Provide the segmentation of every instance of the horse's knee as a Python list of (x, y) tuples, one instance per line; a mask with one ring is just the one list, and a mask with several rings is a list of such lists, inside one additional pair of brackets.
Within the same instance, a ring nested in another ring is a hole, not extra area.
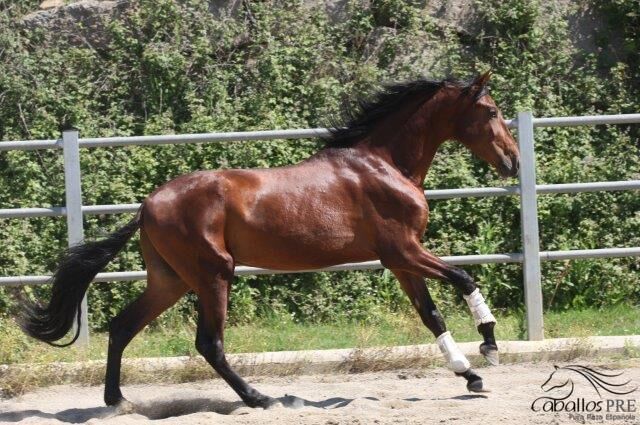
[(461, 289), (464, 295), (471, 294), (477, 287), (472, 277), (463, 269), (456, 267), (450, 267), (445, 273), (448, 280), (457, 287)]

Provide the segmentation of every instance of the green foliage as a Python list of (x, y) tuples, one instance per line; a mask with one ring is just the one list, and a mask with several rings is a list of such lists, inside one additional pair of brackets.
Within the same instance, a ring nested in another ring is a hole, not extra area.
[[(287, 317), (277, 315), (255, 319), (251, 323), (228, 326), (225, 332), (225, 348), (227, 353), (251, 353), (269, 351), (375, 347), (420, 344), (434, 340), (414, 311), (397, 313), (383, 312), (365, 322), (335, 319), (325, 323), (299, 323)], [(624, 304), (609, 307), (547, 312), (544, 316), (546, 334), (554, 338), (605, 335), (636, 335), (640, 322), (640, 308)], [(29, 338), (8, 320), (0, 317), (0, 364), (45, 364), (62, 361), (67, 362), (105, 359), (107, 353), (108, 333), (98, 332), (93, 334), (86, 350), (60, 350)], [(161, 324), (146, 329), (132, 341), (125, 351), (125, 356), (130, 358), (198, 355), (194, 344), (195, 324), (181, 317), (164, 314)], [(447, 327), (456, 337), (459, 342), (478, 341), (478, 334), (469, 315), (456, 309), (442, 311), (447, 319)], [(524, 338), (524, 314), (519, 310), (513, 310), (510, 314), (497, 316), (499, 324), (496, 328), (496, 337), (500, 340), (515, 340)], [(5, 391), (7, 386), (3, 380)]]
[[(0, 139), (4, 140), (58, 138), (61, 126), (75, 125), (84, 137), (184, 133), (321, 126), (331, 124), (342, 103), (370, 90), (385, 80), (411, 78), (426, 72), (437, 79), (451, 73), (463, 78), (492, 67), (492, 94), (507, 117), (529, 108), (538, 116), (636, 112), (640, 109), (637, 0), (594, 1), (590, 8), (601, 15), (611, 39), (622, 39), (620, 54), (598, 55), (578, 50), (572, 43), (567, 14), (557, 3), (528, 0), (483, 0), (475, 5), (477, 33), (470, 34), (439, 23), (422, 9), (419, 2), (350, 0), (339, 18), (329, 18), (322, 9), (302, 5), (297, 1), (246, 2), (235, 18), (213, 19), (206, 1), (138, 0), (115, 20), (102, 23), (106, 43), (91, 45), (68, 35), (20, 27), (20, 17), (37, 7), (37, 1), (0, 2)], [(157, 186), (178, 175), (200, 169), (279, 166), (299, 162), (320, 148), (319, 142), (302, 140), (293, 142), (227, 143), (150, 147), (99, 148), (82, 151), (83, 196), (85, 205), (139, 202)], [(323, 322), (348, 318), (368, 321), (384, 310), (405, 311), (411, 308), (390, 272), (357, 272), (267, 276), (238, 278), (231, 295), (230, 321), (243, 324), (259, 317), (288, 317), (295, 322)], [(538, 177), (541, 184), (639, 178), (638, 129), (630, 126), (536, 129)], [(539, 196), (542, 250), (640, 246), (640, 199), (635, 192)], [(518, 198), (431, 200), (431, 221), (424, 244), (439, 255), (521, 251)], [(615, 304), (623, 300), (636, 304), (640, 299), (640, 262), (631, 259), (544, 263), (543, 288), (547, 307), (554, 309)], [(61, 153), (56, 151), (4, 152), (0, 156), (0, 198), (3, 208), (57, 205), (65, 203)], [(0, 255), (0, 275), (45, 274), (55, 267), (57, 254), (66, 244), (65, 220), (42, 218), (2, 221), (0, 236), (5, 242)], [(504, 185), (491, 169), (454, 142), (443, 145), (426, 180), (429, 188)], [(512, 264), (469, 267), (495, 308), (509, 309), (522, 304), (521, 268)], [(144, 283), (93, 284), (89, 292), (92, 326), (104, 330), (109, 319), (141, 291)], [(125, 221), (121, 216), (86, 216), (86, 237), (97, 238)], [(107, 270), (143, 269), (136, 242), (132, 242)], [(458, 308), (461, 299), (448, 285), (433, 283), (430, 289), (444, 310)], [(162, 321), (179, 321), (193, 314), (194, 296), (189, 294)], [(10, 310), (12, 290), (0, 288), (0, 310)], [(603, 36), (600, 48), (614, 49)], [(47, 288), (31, 288), (40, 295)]]

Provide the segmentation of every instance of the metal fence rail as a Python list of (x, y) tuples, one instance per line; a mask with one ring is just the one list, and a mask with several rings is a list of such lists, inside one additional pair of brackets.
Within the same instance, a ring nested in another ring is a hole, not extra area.
[[(539, 261), (569, 260), (585, 258), (610, 258), (630, 256), (640, 256), (640, 247), (635, 248), (616, 248), (556, 251), (543, 251), (539, 253)], [(320, 269), (288, 271), (284, 270), (274, 270), (243, 266), (235, 267), (235, 276), (252, 275), (279, 274), (337, 271), (372, 270), (384, 268), (378, 260), (358, 263), (348, 263)], [(439, 257), (451, 265), (469, 265), (503, 263), (522, 263), (524, 256), (520, 253), (509, 253), (507, 254), (492, 254), (449, 256)], [(133, 281), (146, 279), (146, 271), (130, 271), (126, 272), (109, 272), (99, 273), (93, 282)], [(45, 275), (36, 275), (32, 276), (22, 276), (0, 277), (0, 286), (40, 285), (48, 283), (51, 276)]]
[[(521, 228), (523, 243), (523, 253), (515, 253), (454, 256), (441, 257), (447, 262), (454, 265), (501, 263), (523, 263), (528, 339), (533, 340), (543, 339), (542, 298), (540, 268), (540, 261), (567, 260), (582, 258), (601, 258), (631, 256), (640, 256), (640, 247), (539, 252), (537, 205), (536, 198), (538, 194), (571, 193), (622, 190), (640, 190), (640, 180), (537, 185), (535, 174), (534, 127), (544, 127), (640, 123), (640, 114), (570, 117), (534, 118), (531, 112), (520, 112), (517, 119), (505, 121), (510, 128), (517, 128), (521, 155), (521, 166), (519, 186), (426, 190), (425, 195), (430, 199), (445, 199), (470, 197), (521, 196)], [(81, 183), (79, 162), (80, 148), (89, 148), (118, 146), (250, 141), (284, 139), (321, 138), (331, 134), (327, 128), (174, 135), (94, 138), (79, 138), (77, 130), (64, 131), (62, 139), (0, 142), (0, 151), (48, 149), (63, 149), (65, 173), (66, 206), (0, 209), (0, 219), (36, 217), (67, 217), (69, 246), (83, 240), (82, 217), (86, 214), (110, 214), (136, 212), (140, 204), (94, 205), (86, 206), (81, 203)], [(146, 279), (146, 271), (100, 272), (93, 282), (129, 281)], [(51, 276), (11, 276), (0, 278), (0, 286), (35, 285), (47, 283)], [(345, 264), (305, 272), (379, 269), (383, 268), (379, 261)], [(302, 271), (271, 270), (242, 266), (235, 269), (235, 275), (257, 275), (264, 274), (297, 273)], [(88, 340), (88, 327), (85, 319), (78, 343), (86, 344)], [(82, 307), (86, 313), (86, 297)]]
[[(629, 180), (627, 181), (617, 181), (559, 184), (547, 184), (535, 185), (536, 194), (577, 193), (603, 191), (640, 190), (640, 180)], [(503, 187), (491, 187), (448, 189), (424, 190), (425, 196), (431, 200), (462, 198), (477, 198), (520, 195), (520, 186), (505, 186)], [(53, 207), (0, 209), (0, 218), (57, 217), (67, 216), (67, 208), (58, 206)], [(132, 213), (137, 211), (141, 204), (137, 203), (125, 204), (83, 205), (82, 212), (87, 215), (126, 213)]]

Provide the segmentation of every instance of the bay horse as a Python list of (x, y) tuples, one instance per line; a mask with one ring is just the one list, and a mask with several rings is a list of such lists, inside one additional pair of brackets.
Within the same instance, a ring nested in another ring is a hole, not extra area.
[(449, 265), (422, 247), (421, 239), (428, 222), (428, 208), (422, 186), (437, 149), (447, 139), (457, 140), (496, 169), (503, 178), (518, 174), (519, 152), (499, 110), (487, 90), (489, 71), (466, 83), (453, 80), (433, 81), (424, 79), (389, 85), (348, 113), (344, 126), (334, 128), (323, 149), (299, 164), (269, 169), (234, 169), (196, 172), (175, 178), (157, 189), (145, 199), (134, 219), (104, 239), (74, 246), (65, 253), (52, 279), (52, 292), (49, 304), (27, 303), (20, 323), (26, 334), (59, 347), (71, 344), (55, 344), (81, 319), (79, 305), (93, 277), (113, 259), (137, 230), (148, 275), (146, 290), (110, 322), (104, 398), (107, 405), (131, 406), (120, 391), (120, 369), (123, 350), (136, 334), (190, 290), (198, 296), (196, 349), (248, 406), (268, 408), (278, 400), (262, 394), (244, 381), (229, 365), (224, 354), (223, 335), (229, 295), (236, 265), (295, 271), (320, 268), (343, 263), (378, 260), (395, 275), (428, 329), (432, 331), (450, 369), (466, 379), (469, 391), (483, 391), (483, 383), (453, 339), (431, 297), (424, 279), (433, 278), (448, 282), (462, 292), (484, 341), (479, 349), (491, 363), (496, 363), (498, 349), (494, 335), (495, 320), (472, 278), (464, 270)]

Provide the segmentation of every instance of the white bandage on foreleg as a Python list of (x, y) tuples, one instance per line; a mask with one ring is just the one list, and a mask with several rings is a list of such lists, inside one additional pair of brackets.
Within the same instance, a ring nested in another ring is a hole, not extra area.
[(461, 351), (453, 339), (449, 331), (447, 331), (439, 336), (436, 340), (437, 345), (447, 361), (450, 369), (458, 373), (462, 373), (466, 371), (470, 368), (470, 364), (465, 355)]
[(483, 297), (480, 293), (479, 288), (476, 288), (470, 295), (462, 295), (466, 301), (473, 316), (476, 327), (483, 323), (495, 323), (496, 321), (488, 306), (487, 306)]

